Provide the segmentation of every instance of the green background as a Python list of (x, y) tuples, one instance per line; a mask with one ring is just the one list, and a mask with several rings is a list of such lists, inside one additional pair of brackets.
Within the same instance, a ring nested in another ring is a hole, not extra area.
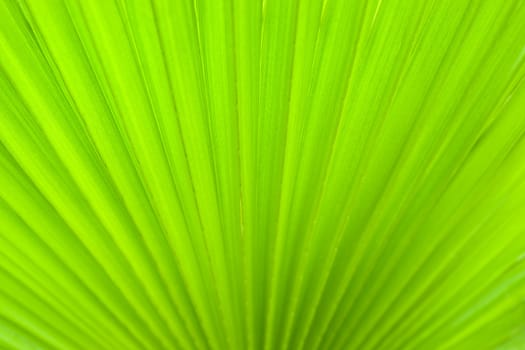
[(0, 349), (211, 349), (222, 350), (267, 349), (422, 349), (525, 349), (525, 1), (517, 0), (0, 0)]

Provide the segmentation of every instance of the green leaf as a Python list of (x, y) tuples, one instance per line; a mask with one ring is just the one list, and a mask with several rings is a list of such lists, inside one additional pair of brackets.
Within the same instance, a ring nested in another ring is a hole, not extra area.
[(0, 349), (388, 349), (524, 349), (525, 343), (525, 4), (523, 0), (131, 0), (0, 0)]

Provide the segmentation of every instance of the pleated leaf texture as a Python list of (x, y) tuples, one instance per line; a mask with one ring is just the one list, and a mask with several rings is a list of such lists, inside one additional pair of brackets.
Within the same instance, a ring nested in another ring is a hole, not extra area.
[(0, 349), (208, 349), (221, 350), (280, 349), (433, 350), (525, 349), (525, 0), (0, 0)]

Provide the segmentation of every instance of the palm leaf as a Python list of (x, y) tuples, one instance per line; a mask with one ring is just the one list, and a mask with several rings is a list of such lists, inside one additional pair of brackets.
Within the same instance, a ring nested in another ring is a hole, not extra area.
[(525, 5), (522, 0), (151, 0), (0, 0), (0, 349), (524, 349), (525, 340)]

